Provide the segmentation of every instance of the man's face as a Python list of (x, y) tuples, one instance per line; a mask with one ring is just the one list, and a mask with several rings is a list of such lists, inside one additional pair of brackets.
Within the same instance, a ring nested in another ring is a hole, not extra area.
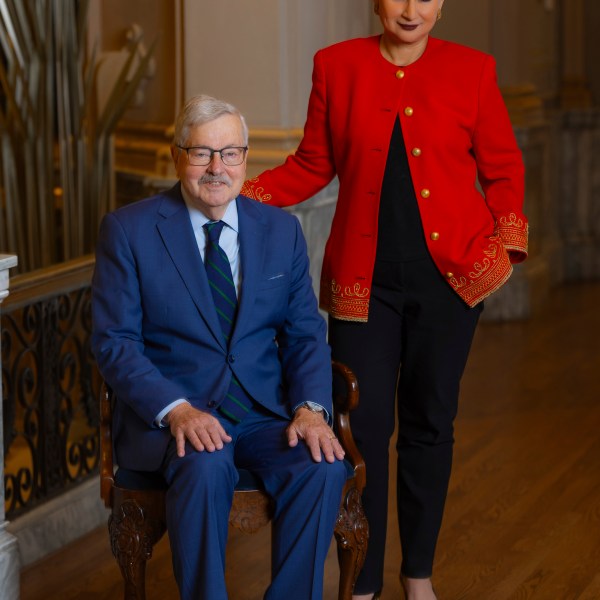
[[(246, 170), (246, 154), (238, 166), (228, 166), (223, 163), (220, 153), (213, 153), (208, 166), (194, 166), (190, 164), (187, 152), (173, 146), (172, 151), (176, 172), (180, 181), (184, 198), (210, 219), (217, 220), (222, 218), (229, 203), (238, 196), (245, 178)], [(237, 115), (224, 115), (214, 120), (192, 128), (184, 147), (200, 147), (208, 151), (245, 146), (241, 121)]]

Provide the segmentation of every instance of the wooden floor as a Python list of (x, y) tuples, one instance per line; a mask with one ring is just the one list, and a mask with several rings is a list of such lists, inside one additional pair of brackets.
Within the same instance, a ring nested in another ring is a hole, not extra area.
[[(460, 414), (457, 422), (455, 464), (436, 561), (434, 581), (440, 600), (600, 600), (600, 347), (600, 283), (560, 287), (530, 322), (480, 325), (463, 382)], [(103, 527), (22, 573), (22, 600), (115, 599), (120, 597), (120, 576), (109, 549), (106, 531)], [(265, 530), (251, 537), (233, 532), (228, 555), (231, 600), (260, 600), (268, 579), (269, 532)], [(162, 540), (148, 566), (148, 600), (178, 598), (172, 576), (167, 541)], [(398, 576), (400, 553), (392, 496), (383, 599), (400, 599)], [(329, 553), (324, 599), (335, 600), (337, 571), (334, 551)]]

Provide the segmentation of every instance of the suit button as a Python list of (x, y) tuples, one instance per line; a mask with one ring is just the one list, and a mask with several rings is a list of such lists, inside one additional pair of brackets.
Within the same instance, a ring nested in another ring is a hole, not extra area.
[(411, 152), (413, 156), (418, 157), (420, 156), (422, 152), (420, 148), (416, 147), (414, 148), (413, 148)]
[(430, 235), (430, 239), (434, 241), (436, 241), (439, 239), (440, 235), (438, 232), (432, 232)]
[(446, 275), (446, 276), (448, 279), (452, 279), (454, 276), (455, 275), (451, 272), (447, 272)]
[(400, 69), (396, 71), (395, 75), (397, 79), (401, 79), (404, 78), (405, 74), (405, 72), (401, 69)]
[(404, 114), (409, 117), (413, 116), (414, 111), (412, 107), (406, 107), (404, 110)]
[(207, 407), (210, 408), (214, 408), (216, 405), (217, 404), (216, 401), (210, 401), (207, 403)]
[(229, 354), (227, 357), (227, 361), (230, 363), (234, 363), (235, 361), (235, 356), (233, 354)]
[(426, 198), (425, 199), (430, 197), (430, 190), (426, 188), (425, 188), (421, 190), (420, 194), (422, 198)]

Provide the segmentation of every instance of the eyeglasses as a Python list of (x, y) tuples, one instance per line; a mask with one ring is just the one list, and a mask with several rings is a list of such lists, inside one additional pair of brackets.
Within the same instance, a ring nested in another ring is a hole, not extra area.
[(212, 148), (199, 146), (188, 147), (176, 146), (179, 148), (186, 151), (188, 159), (188, 163), (192, 166), (206, 166), (210, 164), (215, 153), (219, 154), (222, 161), (226, 166), (239, 166), (244, 160), (248, 147), (228, 147), (217, 150)]

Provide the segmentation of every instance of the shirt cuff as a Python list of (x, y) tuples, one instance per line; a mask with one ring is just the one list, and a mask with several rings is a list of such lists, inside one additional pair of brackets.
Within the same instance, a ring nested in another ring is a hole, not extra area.
[(171, 403), (160, 412), (155, 418), (155, 422), (156, 426), (160, 428), (164, 428), (168, 427), (168, 423), (163, 422), (163, 418), (174, 408), (179, 405), (185, 402), (190, 402), (186, 399), (182, 398), (176, 400)]

